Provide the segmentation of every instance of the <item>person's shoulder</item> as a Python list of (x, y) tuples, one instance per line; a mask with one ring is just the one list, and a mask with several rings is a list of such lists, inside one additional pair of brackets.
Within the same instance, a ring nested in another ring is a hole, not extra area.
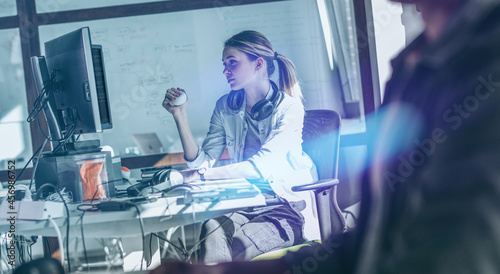
[(303, 112), (304, 110), (304, 106), (301, 98), (295, 97), (293, 97), (286, 93), (287, 92), (279, 91), (282, 93), (282, 97), (283, 97), (277, 108), (279, 112), (280, 109), (282, 113), (288, 113), (289, 111), (296, 112)]
[(227, 99), (229, 95), (229, 93), (226, 93), (224, 94), (220, 97), (219, 98), (216, 103), (216, 107), (227, 107)]
[(302, 106), (302, 99), (297, 97), (293, 97), (288, 94), (287, 93), (283, 91), (279, 91), (281, 94), (282, 98), (282, 102), (283, 102), (287, 105), (298, 105)]

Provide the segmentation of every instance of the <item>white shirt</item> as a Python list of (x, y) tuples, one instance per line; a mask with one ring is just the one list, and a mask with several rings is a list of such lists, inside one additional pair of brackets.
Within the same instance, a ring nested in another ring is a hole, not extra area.
[[(253, 156), (248, 159), (255, 167), (263, 179), (268, 180), (275, 193), (289, 201), (306, 201), (306, 208), (301, 212), (305, 219), (304, 237), (309, 240), (319, 239), (319, 229), (313, 192), (292, 192), (291, 187), (298, 185), (307, 184), (317, 180), (317, 172), (314, 163), (302, 150), (302, 133), (304, 114), (304, 109), (300, 99), (294, 98), (284, 93), (284, 98), (269, 117), (258, 122), (259, 137), (262, 145), (261, 149)], [(230, 157), (230, 163), (235, 163), (243, 161), (245, 140), (249, 128), (245, 120), (246, 97), (240, 109), (234, 110), (228, 107), (227, 102), (228, 93), (219, 99), (212, 115), (209, 130), (196, 158), (192, 161), (186, 161), (190, 169), (216, 166), (226, 146)], [(274, 91), (271, 89), (267, 97), (271, 96)]]

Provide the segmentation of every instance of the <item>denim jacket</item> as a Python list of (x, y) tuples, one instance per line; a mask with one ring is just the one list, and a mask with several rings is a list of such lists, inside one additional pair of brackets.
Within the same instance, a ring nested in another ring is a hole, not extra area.
[[(249, 159), (263, 179), (267, 180), (276, 194), (288, 201), (296, 201), (305, 200), (306, 208), (300, 212), (305, 217), (304, 236), (307, 240), (319, 239), (319, 231), (313, 195), (308, 192), (295, 193), (290, 189), (295, 185), (311, 183), (317, 179), (317, 172), (314, 163), (302, 150), (302, 131), (304, 115), (304, 109), (300, 100), (284, 93), (284, 98), (269, 117), (259, 121), (258, 125), (260, 141), (263, 145), (256, 155)], [(219, 99), (212, 115), (209, 130), (196, 158), (192, 161), (186, 161), (189, 168), (193, 169), (216, 166), (226, 146), (230, 157), (230, 163), (235, 163), (243, 161), (243, 153), (248, 126), (245, 120), (246, 97), (240, 109), (233, 110), (227, 106), (227, 94)], [(271, 89), (267, 97), (272, 96), (272, 92), (280, 92)]]

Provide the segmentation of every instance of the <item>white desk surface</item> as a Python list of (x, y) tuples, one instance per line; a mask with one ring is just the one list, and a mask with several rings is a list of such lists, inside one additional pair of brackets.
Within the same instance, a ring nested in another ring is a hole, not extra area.
[[(144, 224), (144, 233), (164, 231), (172, 227), (200, 222), (223, 214), (245, 208), (265, 205), (265, 198), (261, 193), (254, 197), (246, 198), (187, 204), (177, 204), (178, 197), (157, 198), (156, 202), (138, 204)], [(81, 228), (83, 224), (84, 237), (127, 237), (141, 235), (140, 221), (137, 212), (134, 207), (124, 211), (109, 211), (105, 212), (97, 211), (86, 211), (82, 223), (79, 219), (83, 212), (77, 209), (77, 204), (70, 204), (70, 237), (81, 237)], [(57, 236), (56, 232), (49, 220), (34, 221), (16, 220), (14, 232), (18, 235), (26, 235)], [(205, 183), (197, 183), (200, 187), (210, 189), (217, 186), (222, 186), (228, 188), (232, 185), (239, 186), (251, 183), (243, 179), (236, 180), (222, 180)], [(54, 219), (63, 235), (66, 235), (66, 217)], [(5, 220), (0, 220), (0, 231), (8, 231), (10, 224)]]

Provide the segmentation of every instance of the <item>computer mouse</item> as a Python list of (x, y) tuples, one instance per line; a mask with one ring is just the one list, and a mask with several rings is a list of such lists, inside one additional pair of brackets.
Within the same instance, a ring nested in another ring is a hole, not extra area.
[(162, 195), (163, 197), (178, 196), (184, 196), (185, 193), (189, 192), (194, 189), (191, 185), (187, 184), (179, 184), (167, 188), (163, 190), (163, 194)]

